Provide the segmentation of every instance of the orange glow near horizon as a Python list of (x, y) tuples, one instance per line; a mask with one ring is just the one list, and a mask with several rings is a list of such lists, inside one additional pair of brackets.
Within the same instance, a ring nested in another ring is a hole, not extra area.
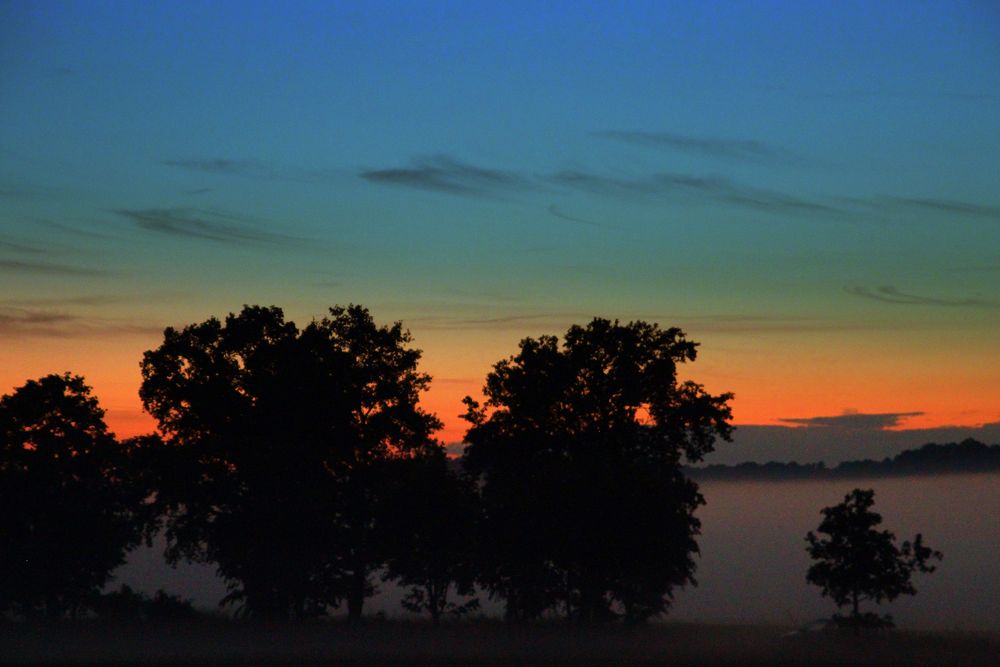
[[(791, 425), (783, 419), (838, 415), (854, 411), (862, 413), (923, 413), (902, 419), (896, 430), (958, 426), (973, 427), (1000, 421), (1000, 384), (995, 382), (995, 374), (978, 362), (976, 354), (943, 353), (931, 359), (916, 340), (911, 347), (900, 346), (889, 356), (882, 347), (849, 340), (818, 346), (822, 355), (802, 345), (792, 348), (778, 340), (754, 341), (754, 347), (732, 345), (732, 340), (721, 337), (704, 341), (697, 361), (682, 368), (682, 378), (701, 382), (710, 393), (734, 392), (732, 405), (735, 425)], [(6, 394), (30, 379), (67, 371), (84, 376), (105, 410), (108, 427), (121, 438), (153, 432), (155, 421), (143, 412), (137, 393), (141, 380), (139, 364), (143, 351), (157, 346), (158, 336), (132, 336), (111, 343), (99, 340), (60, 338), (18, 340), (0, 350), (0, 393)], [(481, 398), (480, 390), (492, 364), (516, 351), (518, 334), (490, 332), (478, 339), (461, 332), (415, 332), (415, 344), (425, 350), (421, 368), (432, 375), (431, 390), (422, 397), (423, 408), (437, 415), (445, 427), (436, 435), (443, 443), (461, 443), (468, 424), (462, 419), (464, 395)], [(979, 354), (989, 354), (988, 344)]]

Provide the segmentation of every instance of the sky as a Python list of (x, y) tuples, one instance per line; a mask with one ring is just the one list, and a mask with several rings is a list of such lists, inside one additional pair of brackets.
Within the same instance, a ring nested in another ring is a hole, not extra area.
[(84, 374), (121, 437), (153, 429), (138, 400), (140, 355), (162, 343), (162, 331), (239, 311), (244, 304), (277, 305), (302, 325), (335, 304), (364, 303), (379, 322), (404, 321), (434, 382), (423, 403), (446, 423), (440, 440), (459, 444), (464, 432), (462, 396), (478, 393), (492, 364), (514, 353), (522, 337), (558, 333), (597, 316), (678, 326), (701, 345), (699, 358), (682, 372), (714, 393), (732, 391), (736, 438), (713, 459), (829, 461), (885, 455), (922, 442), (971, 436), (1000, 442), (1000, 6), (995, 2), (438, 2), (234, 2), (0, 2), (0, 394), (50, 372)]

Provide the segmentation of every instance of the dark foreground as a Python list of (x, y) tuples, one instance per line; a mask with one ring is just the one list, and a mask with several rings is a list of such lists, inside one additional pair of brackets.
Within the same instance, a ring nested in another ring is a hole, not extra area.
[(913, 667), (924, 665), (994, 665), (1000, 652), (1000, 635), (896, 632), (857, 637), (837, 632), (788, 635), (788, 628), (672, 624), (658, 624), (636, 629), (613, 628), (583, 629), (552, 625), (512, 628), (496, 623), (454, 623), (437, 628), (417, 623), (383, 622), (354, 627), (332, 622), (290, 626), (253, 625), (219, 621), (172, 625), (75, 623), (49, 627), (0, 624), (0, 661), (6, 664), (303, 665), (712, 665), (902, 665)]

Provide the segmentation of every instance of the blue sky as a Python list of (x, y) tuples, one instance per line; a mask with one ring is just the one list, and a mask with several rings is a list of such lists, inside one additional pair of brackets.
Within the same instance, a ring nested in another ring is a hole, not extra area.
[(921, 412), (915, 426), (978, 425), (1000, 420), (995, 382), (982, 367), (1000, 351), (1000, 187), (1000, 9), (992, 2), (510, 3), (3, 2), (0, 6), (0, 331), (4, 386), (19, 384), (51, 363), (83, 367), (122, 418), (136, 408), (137, 356), (156, 344), (158, 329), (236, 310), (244, 303), (276, 303), (303, 321), (334, 303), (363, 302), (382, 320), (403, 319), (413, 331), (439, 384), (434, 404), (450, 424), (462, 397), (522, 336), (557, 332), (595, 315), (677, 323), (705, 345), (692, 375), (716, 391), (737, 390), (736, 419), (748, 424), (835, 414), (847, 409), (876, 414)]

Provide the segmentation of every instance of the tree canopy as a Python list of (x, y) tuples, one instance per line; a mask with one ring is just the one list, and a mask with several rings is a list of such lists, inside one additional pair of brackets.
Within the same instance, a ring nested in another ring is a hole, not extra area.
[(532, 618), (552, 608), (585, 622), (621, 614), (632, 622), (665, 612), (674, 586), (692, 583), (699, 525), (693, 510), (703, 502), (696, 485), (681, 474), (681, 460), (698, 461), (713, 448), (717, 438), (730, 439), (730, 394), (712, 396), (695, 382), (678, 380), (678, 366), (695, 359), (697, 346), (679, 330), (642, 322), (622, 323), (596, 318), (586, 326), (571, 326), (561, 344), (555, 336), (522, 339), (518, 354), (497, 363), (486, 378), (484, 405), (467, 397), (466, 466), (481, 478), (485, 518), (481, 581), (493, 595), (505, 600), (508, 618)]
[(157, 419), (169, 464), (157, 466), (165, 473), (158, 480), (171, 561), (186, 557), (215, 564), (231, 588), (226, 602), (240, 602), (248, 615), (281, 617), (310, 615), (347, 599), (350, 615), (359, 617), (364, 599), (373, 589), (369, 576), (383, 561), (375, 538), (379, 467), (394, 457), (419, 457), (440, 447), (431, 437), (440, 422), (417, 405), (431, 378), (416, 369), (421, 352), (408, 346), (412, 339), (399, 323), (378, 327), (366, 308), (353, 306), (330, 308), (330, 315), (299, 330), (277, 307), (246, 306), (239, 314), (165, 331), (163, 345), (143, 355), (141, 397), (148, 412)]
[(916, 591), (912, 583), (913, 572), (929, 573), (936, 569), (929, 561), (942, 559), (942, 554), (923, 545), (921, 534), (897, 547), (894, 534), (886, 530), (876, 530), (882, 521), (881, 515), (871, 510), (874, 503), (874, 490), (853, 489), (840, 504), (822, 509), (823, 519), (817, 530), (819, 536), (810, 531), (806, 536), (808, 553), (816, 562), (808, 570), (807, 581), (821, 587), (823, 596), (830, 596), (839, 607), (850, 605), (851, 613), (847, 618), (836, 617), (841, 621), (857, 628), (865, 626), (877, 627), (891, 625), (891, 617), (880, 617), (873, 613), (860, 613), (860, 602), (870, 601), (876, 604), (896, 599), (900, 595), (914, 595)]
[(0, 610), (27, 616), (43, 615), (52, 618), (74, 615), (88, 607), (111, 577), (111, 572), (125, 561), (126, 552), (140, 541), (142, 526), (140, 514), (142, 494), (129, 480), (126, 451), (106, 428), (101, 407), (82, 377), (65, 373), (32, 380), (0, 399), (0, 573)]

